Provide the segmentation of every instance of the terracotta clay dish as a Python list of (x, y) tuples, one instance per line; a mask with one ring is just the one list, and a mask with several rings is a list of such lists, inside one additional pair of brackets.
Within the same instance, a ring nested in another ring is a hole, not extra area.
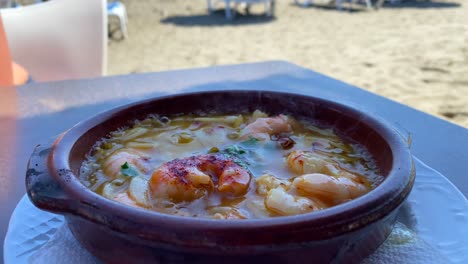
[[(82, 245), (95, 256), (108, 263), (172, 263), (176, 262), (203, 263), (231, 263), (269, 261), (276, 263), (357, 263), (377, 249), (390, 233), (401, 205), (408, 195), (413, 185), (415, 174), (412, 158), (406, 142), (397, 131), (378, 118), (349, 106), (305, 95), (260, 91), (215, 91), (173, 95), (146, 100), (111, 110), (79, 123), (51, 143), (38, 146), (29, 161), (26, 179), (27, 192), (34, 205), (42, 209), (64, 215), (73, 234)], [(230, 114), (248, 113), (258, 109), (273, 116), (285, 114), (299, 120), (305, 120), (333, 130), (336, 134), (365, 148), (374, 161), (377, 169), (383, 180), (368, 192), (352, 200), (324, 209), (301, 214), (258, 219), (218, 219), (178, 216), (126, 205), (104, 197), (86, 187), (79, 177), (81, 167), (96, 143), (120, 128), (131, 126), (135, 120), (142, 120), (149, 115), (170, 116), (191, 115), (199, 113)]]

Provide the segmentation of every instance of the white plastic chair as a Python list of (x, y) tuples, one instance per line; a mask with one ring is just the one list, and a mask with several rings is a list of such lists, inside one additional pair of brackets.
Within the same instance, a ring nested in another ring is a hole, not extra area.
[(12, 7), (13, 3), (13, 1), (11, 0), (0, 0), (0, 8), (7, 8)]
[(107, 9), (108, 15), (110, 18), (114, 17), (118, 20), (120, 28), (123, 38), (127, 38), (128, 37), (127, 28), (127, 13), (124, 4), (118, 1), (114, 1), (107, 4)]
[(37, 4), (0, 10), (11, 53), (12, 59), (28, 70), (34, 81), (49, 81), (97, 77), (105, 74), (107, 65), (107, 17), (105, 0), (55, 0)]
[(213, 12), (213, 6), (220, 2), (224, 2), (225, 6), (225, 14), (226, 18), (230, 20), (234, 18), (235, 14), (236, 13), (232, 11), (231, 6), (231, 2), (234, 3), (234, 10), (236, 9), (239, 4), (245, 4), (248, 10), (251, 4), (263, 3), (265, 6), (265, 11), (267, 16), (273, 16), (274, 14), (274, 1), (276, 0), (212, 0), (207, 0), (208, 8), (209, 13)]

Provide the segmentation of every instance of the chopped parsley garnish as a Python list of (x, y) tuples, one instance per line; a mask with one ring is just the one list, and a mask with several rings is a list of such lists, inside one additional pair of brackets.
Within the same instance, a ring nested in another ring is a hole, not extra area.
[(236, 163), (241, 166), (247, 169), (248, 167), (247, 168), (248, 163), (244, 154), (248, 153), (247, 152), (246, 150), (242, 148), (237, 145), (233, 145), (228, 147), (227, 148), (220, 151), (220, 153), (228, 156)]
[(255, 146), (258, 142), (259, 140), (257, 138), (251, 137), (249, 139), (240, 143), (240, 145), (247, 147), (251, 147)]
[(222, 151), (220, 152), (236, 156), (238, 156), (246, 153), (246, 151), (240, 147), (236, 145), (233, 145), (228, 147)]
[(125, 162), (122, 166), (121, 164), (121, 174), (125, 176), (131, 177), (138, 176), (139, 174), (139, 172), (134, 168), (127, 163), (129, 162)]
[(220, 151), (222, 153), (234, 156), (240, 158), (241, 158), (241, 155), (246, 154), (248, 151), (249, 147), (252, 147), (256, 145), (259, 140), (255, 138), (251, 137), (250, 139), (242, 142), (237, 145), (233, 145), (226, 148)]

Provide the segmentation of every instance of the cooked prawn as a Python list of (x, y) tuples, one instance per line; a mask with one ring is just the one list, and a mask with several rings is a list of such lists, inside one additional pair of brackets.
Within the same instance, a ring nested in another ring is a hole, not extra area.
[(305, 197), (296, 196), (279, 187), (269, 191), (265, 199), (265, 207), (269, 210), (277, 214), (282, 215), (292, 215), (301, 214), (305, 213), (310, 212), (319, 208), (314, 201)]
[(133, 166), (141, 172), (146, 174), (149, 170), (147, 162), (147, 158), (143, 157), (143, 154), (137, 151), (130, 149), (119, 149), (106, 158), (103, 164), (103, 173), (109, 177), (114, 178), (118, 176), (121, 171), (121, 166), (127, 163), (132, 166)]
[(339, 173), (338, 167), (337, 169), (334, 163), (315, 153), (308, 151), (296, 150), (289, 154), (286, 161), (289, 168), (294, 172), (300, 175), (308, 173), (324, 173), (330, 175), (338, 175)]
[(156, 198), (168, 198), (177, 201), (191, 201), (200, 198), (210, 192), (216, 190), (221, 193), (236, 196), (244, 195), (247, 192), (252, 175), (248, 170), (238, 164), (231, 158), (223, 154), (207, 154), (172, 160), (163, 164), (152, 175), (149, 183), (152, 196)]
[(256, 179), (256, 192), (260, 195), (267, 195), (268, 192), (273, 189), (280, 187), (287, 189), (291, 184), (291, 182), (287, 180), (283, 179), (276, 178), (276, 177), (270, 174), (263, 174), (263, 175), (257, 178)]
[(368, 192), (369, 190), (364, 184), (358, 183), (346, 177), (335, 177), (318, 173), (313, 173), (311, 174), (307, 174), (297, 177), (293, 181), (292, 186), (297, 189), (298, 193), (306, 197), (312, 197), (320, 199), (322, 201), (332, 205), (342, 203), (360, 196)]
[(358, 183), (365, 184), (363, 177), (359, 177), (355, 174), (341, 167), (337, 162), (332, 160), (317, 153), (309, 151), (296, 150), (289, 154), (286, 161), (289, 168), (294, 172), (300, 175), (314, 173), (320, 173), (332, 176), (339, 177), (344, 177), (352, 180)]
[(256, 138), (260, 140), (265, 140), (271, 135), (279, 134), (282, 133), (291, 132), (292, 128), (288, 117), (284, 115), (279, 115), (275, 117), (271, 117), (259, 118), (245, 127), (241, 132), (240, 139), (246, 139), (250, 137)]
[(264, 205), (267, 210), (276, 214), (283, 215), (294, 215), (308, 212), (317, 209), (313, 201), (307, 198), (297, 196), (290, 193), (289, 190), (291, 185), (291, 181), (278, 178), (270, 174), (264, 174), (256, 179), (256, 192), (260, 195), (265, 196), (264, 201)]

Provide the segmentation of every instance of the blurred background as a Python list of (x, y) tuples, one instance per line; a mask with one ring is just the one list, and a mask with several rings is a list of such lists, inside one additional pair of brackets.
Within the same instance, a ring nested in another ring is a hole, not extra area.
[[(414, 1), (386, 2), (378, 11), (366, 9), (364, 4), (353, 5), (351, 10), (339, 11), (322, 0), (316, 0), (313, 5), (306, 7), (296, 5), (293, 0), (276, 0), (274, 17), (265, 17), (263, 5), (252, 5), (249, 16), (241, 8), (232, 22), (225, 18), (222, 4), (211, 16), (207, 11), (207, 0), (123, 0), (128, 12), (128, 39), (117, 40), (119, 32), (111, 28), (111, 39), (109, 43), (108, 74), (157, 71), (269, 60), (285, 60), (322, 73), (459, 124), (468, 128), (468, 6), (461, 0)], [(344, 9), (350, 7), (349, 3), (343, 2)]]
[[(243, 6), (232, 7), (232, 17), (227, 20), (224, 1), (212, 1), (213, 11), (208, 11), (208, 0), (121, 0), (107, 2), (108, 10), (115, 4), (121, 4), (127, 14), (125, 31), (118, 16), (108, 16), (107, 75), (138, 73), (272, 60), (285, 60), (316, 71), (394, 100), (468, 128), (468, 7), (464, 0), (411, 0), (373, 1), (287, 0), (274, 0), (273, 16), (267, 16), (264, 4), (252, 4), (248, 10)], [(25, 5), (37, 2), (32, 0), (17, 0), (19, 4)]]

